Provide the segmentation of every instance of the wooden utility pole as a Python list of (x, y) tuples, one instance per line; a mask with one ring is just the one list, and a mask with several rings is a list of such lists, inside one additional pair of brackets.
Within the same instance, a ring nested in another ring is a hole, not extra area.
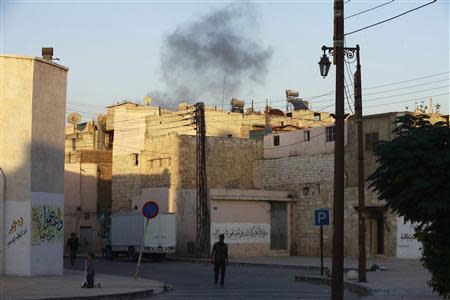
[(332, 291), (332, 300), (343, 300), (343, 279), (344, 247), (344, 5), (343, 0), (334, 0), (334, 56), (336, 67), (336, 94), (335, 113), (336, 117), (335, 121), (336, 131), (335, 146), (334, 169), (334, 188), (333, 211), (333, 244), (332, 267), (332, 281), (331, 285)]
[(363, 137), (363, 126), (362, 103), (361, 73), (359, 45), (356, 45), (356, 49), (357, 67), (354, 76), (354, 87), (355, 109), (357, 128), (357, 139), (358, 144), (357, 148), (358, 168), (358, 218), (359, 258), (359, 266), (358, 270), (359, 278), (359, 282), (366, 282), (366, 259), (365, 236), (365, 197), (364, 174), (364, 160)]
[(197, 218), (197, 232), (196, 255), (198, 257), (209, 257), (210, 241), (210, 223), (208, 199), (206, 164), (206, 135), (205, 112), (203, 103), (200, 102), (196, 104), (195, 116), (194, 114), (196, 129), (196, 153), (197, 161), (196, 159), (197, 175), (197, 200), (196, 204)]

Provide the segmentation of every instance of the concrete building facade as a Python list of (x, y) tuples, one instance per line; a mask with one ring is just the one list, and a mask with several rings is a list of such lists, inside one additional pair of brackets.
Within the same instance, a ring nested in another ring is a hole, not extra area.
[[(314, 225), (314, 210), (318, 208), (328, 208), (332, 217), (334, 169), (334, 145), (331, 126), (317, 128), (310, 128), (288, 133), (271, 134), (264, 136), (264, 159), (255, 161), (254, 170), (254, 177), (255, 187), (261, 189), (284, 190), (289, 191), (296, 199), (293, 243), (294, 253), (300, 255), (319, 256), (319, 228)], [(383, 202), (378, 199), (377, 195), (368, 189), (368, 183), (366, 183), (365, 197), (366, 211), (366, 247), (368, 256), (382, 256), (419, 257), (417, 241), (412, 240), (411, 224), (404, 224), (401, 218), (387, 210)], [(345, 158), (344, 255), (356, 257), (358, 254), (358, 238), (357, 145), (357, 129), (353, 118), (349, 118), (345, 127)], [(396, 136), (392, 131), (395, 127), (395, 121), (397, 117), (410, 112), (390, 113), (365, 116), (363, 121), (365, 162), (365, 179), (376, 170), (377, 164), (372, 151), (377, 141), (382, 140), (391, 140)], [(324, 227), (324, 245), (325, 255), (332, 256), (332, 219), (329, 226)], [(430, 114), (430, 122), (445, 121), (448, 125), (448, 117), (436, 114)]]
[(3, 227), (1, 231), (2, 240), (1, 259), (3, 263), (2, 273), (8, 275), (37, 275), (62, 274), (63, 269), (64, 185), (64, 130), (66, 102), (67, 68), (44, 59), (34, 57), (1, 55), (0, 60), (1, 68), (0, 103), (0, 166), (4, 176), (3, 181), (1, 223)]
[[(217, 242), (219, 233), (224, 233), (230, 246), (230, 256), (290, 255), (292, 199), (286, 191), (262, 191), (254, 189), (253, 178), (253, 161), (262, 158), (262, 141), (221, 137), (208, 137), (207, 142), (207, 171), (211, 225), (211, 243)], [(196, 239), (196, 136), (171, 134), (146, 137), (144, 149), (140, 154), (138, 167), (140, 171), (136, 181), (141, 182), (139, 194), (132, 197), (131, 207), (136, 210), (140, 209), (144, 203), (151, 200), (159, 203), (160, 211), (176, 213), (177, 219), (177, 245), (176, 254), (181, 255), (194, 255)], [(129, 163), (136, 163), (130, 158)]]

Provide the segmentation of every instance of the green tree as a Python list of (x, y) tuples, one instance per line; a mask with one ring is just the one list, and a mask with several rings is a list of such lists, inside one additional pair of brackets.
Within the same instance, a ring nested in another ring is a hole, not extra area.
[(446, 298), (450, 298), (450, 127), (442, 122), (431, 124), (426, 115), (405, 115), (396, 119), (397, 127), (393, 130), (397, 135), (393, 140), (379, 142), (374, 151), (379, 165), (375, 172), (369, 176), (370, 187), (378, 193), (380, 200), (386, 201), (386, 206), (406, 220), (415, 223), (416, 236), (422, 243), (422, 263), (431, 273), (432, 277), (429, 283), (433, 290)]

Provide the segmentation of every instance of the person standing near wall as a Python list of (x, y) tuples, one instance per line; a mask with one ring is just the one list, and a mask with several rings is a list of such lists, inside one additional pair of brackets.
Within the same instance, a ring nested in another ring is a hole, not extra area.
[(224, 286), (225, 268), (225, 267), (228, 263), (228, 247), (226, 243), (224, 243), (224, 234), (220, 234), (219, 237), (219, 241), (214, 244), (212, 251), (211, 257), (211, 261), (214, 265), (214, 276), (215, 284), (216, 286), (219, 280), (219, 271), (220, 273), (220, 286)]
[(74, 232), (73, 233), (72, 231), (71, 236), (68, 240), (66, 246), (66, 250), (69, 249), (70, 259), (71, 266), (73, 267), (75, 263), (76, 255), (79, 251), (78, 246), (79, 243), (78, 238)]

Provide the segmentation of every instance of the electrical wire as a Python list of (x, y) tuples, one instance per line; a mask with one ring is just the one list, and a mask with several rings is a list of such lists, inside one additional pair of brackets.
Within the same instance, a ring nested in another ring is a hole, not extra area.
[(347, 36), (373, 27), (387, 22), (400, 17), (407, 14), (424, 7), (434, 3), (438, 0), (434, 0), (430, 2), (415, 8), (414, 8), (402, 13), (395, 16), (376, 23), (372, 24), (356, 30), (344, 34), (344, 36)]
[(376, 6), (366, 10), (356, 13), (344, 18), (344, 20), (347, 19), (360, 15), (365, 13), (376, 9), (392, 3), (396, 0), (392, 0), (390, 1), (389, 1), (380, 5)]

